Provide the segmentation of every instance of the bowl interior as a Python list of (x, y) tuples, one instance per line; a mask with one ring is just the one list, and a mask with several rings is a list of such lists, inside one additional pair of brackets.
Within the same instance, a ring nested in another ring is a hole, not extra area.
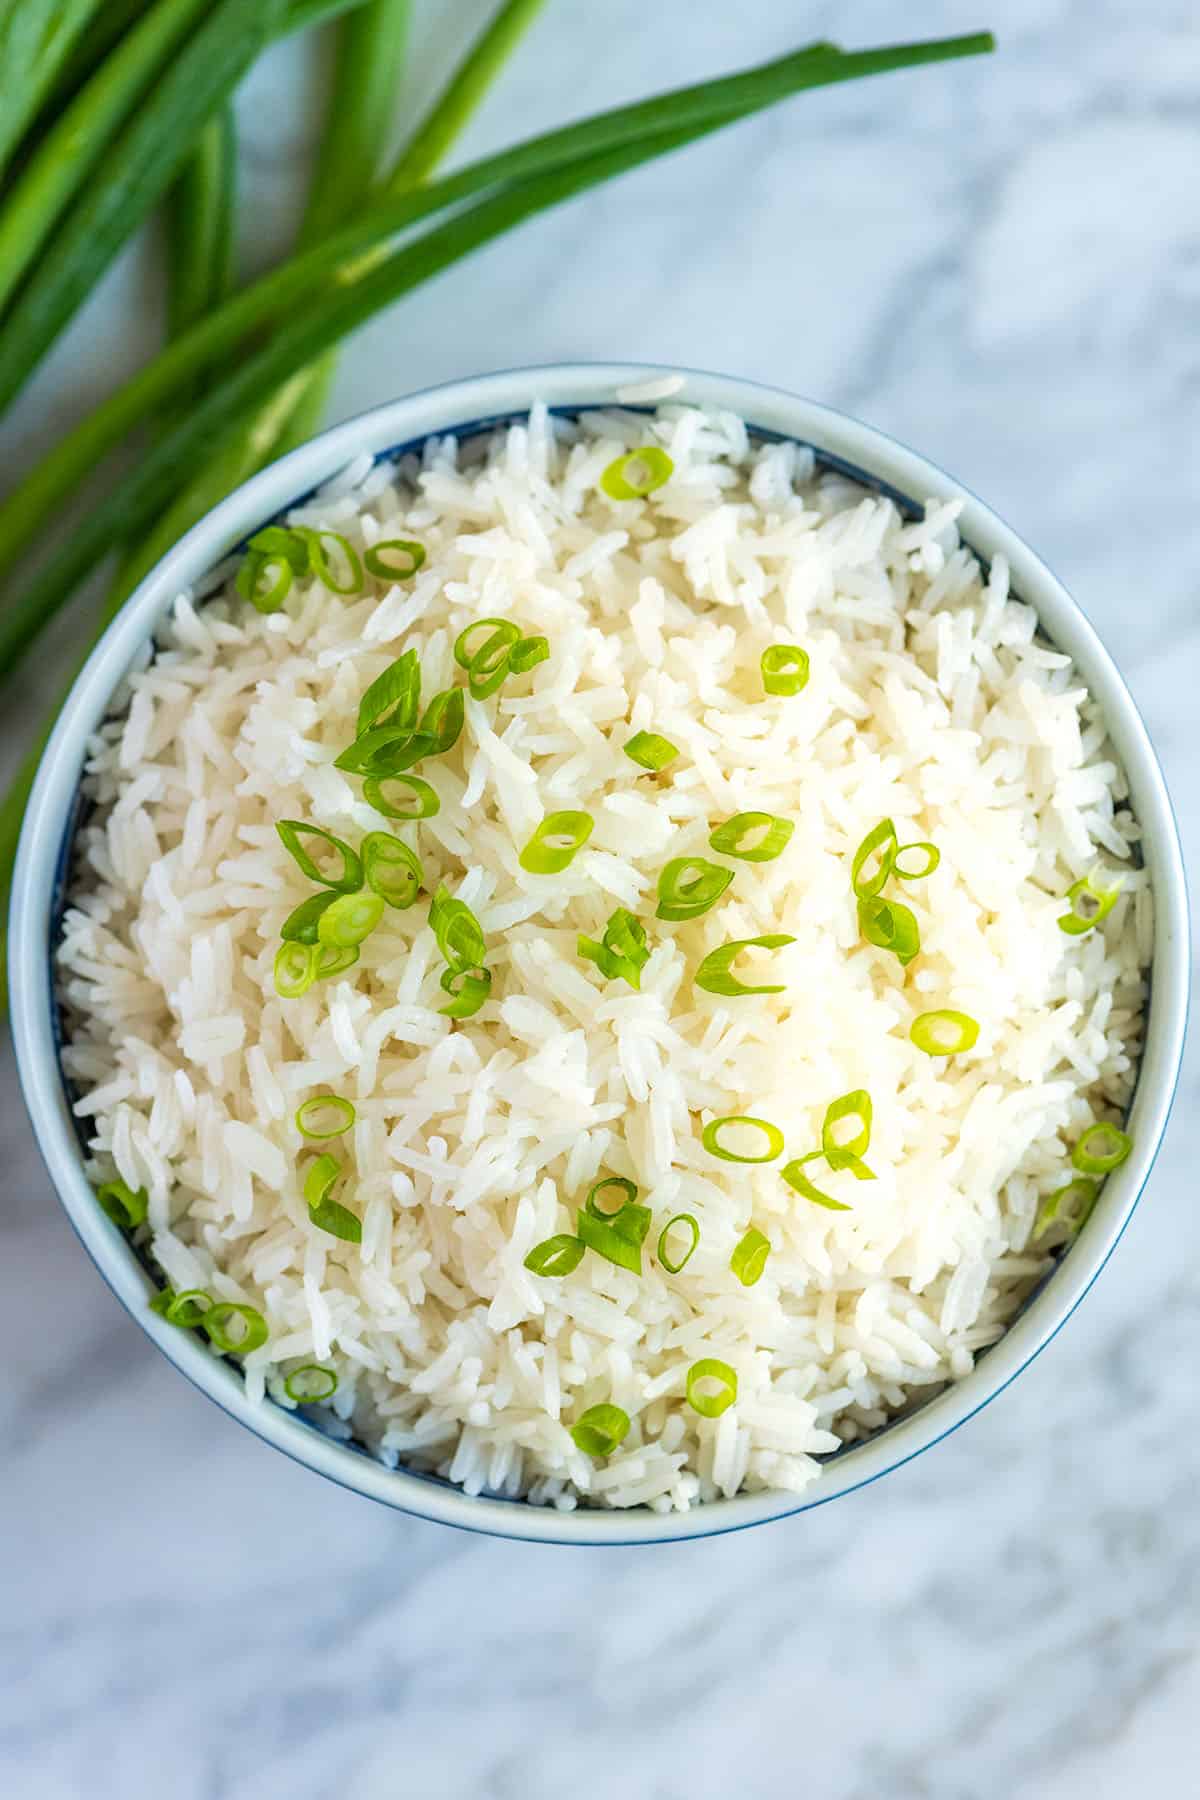
[(85, 740), (179, 588), (199, 585), (214, 565), (274, 517), (307, 499), (357, 454), (384, 461), (418, 447), (435, 431), (472, 437), (524, 415), (537, 398), (568, 416), (612, 400), (617, 387), (647, 372), (625, 369), (520, 371), (398, 402), (324, 435), (249, 483), (185, 538), (133, 596), (82, 674), (47, 751), (25, 825), (14, 890), (10, 952), (14, 1026), (22, 1078), (44, 1155), (73, 1223), (105, 1277), (156, 1342), (189, 1377), (259, 1435), (340, 1483), (412, 1512), (503, 1535), (569, 1542), (630, 1542), (712, 1534), (815, 1506), (876, 1478), (946, 1434), (1008, 1383), (1064, 1322), (1110, 1253), (1148, 1176), (1177, 1080), (1186, 1002), (1186, 915), (1178, 844), (1160, 772), (1131, 699), (1083, 616), (1049, 572), (998, 519), (939, 470), (870, 429), (804, 401), (722, 378), (687, 375), (683, 400), (722, 405), (742, 414), (759, 440), (793, 439), (812, 449), (819, 465), (890, 497), (906, 517), (920, 517), (926, 498), (963, 495), (962, 537), (985, 565), (1001, 549), (1010, 559), (1014, 592), (1037, 608), (1046, 637), (1073, 657), (1099, 702), (1129, 781), (1154, 885), (1157, 935), (1143, 1059), (1130, 1115), (1136, 1153), (1106, 1184), (1089, 1225), (1026, 1298), (1003, 1339), (979, 1354), (973, 1374), (913, 1406), (870, 1436), (822, 1458), (828, 1467), (810, 1495), (745, 1495), (700, 1506), (687, 1515), (619, 1514), (590, 1509), (564, 1515), (504, 1497), (469, 1497), (435, 1474), (387, 1467), (318, 1411), (290, 1413), (268, 1401), (251, 1408), (234, 1366), (148, 1312), (147, 1300), (158, 1284), (151, 1267), (99, 1212), (81, 1168), (86, 1139), (60, 1062), (63, 1023), (54, 998), (52, 961), (66, 901), (73, 842), (84, 812), (79, 780)]

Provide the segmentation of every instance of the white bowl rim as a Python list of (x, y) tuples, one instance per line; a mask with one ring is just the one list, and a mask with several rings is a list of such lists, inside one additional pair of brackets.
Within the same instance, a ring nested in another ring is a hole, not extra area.
[[(448, 382), (379, 406), (321, 434), (246, 482), (193, 528), (146, 577), (105, 633), (76, 682), (45, 750), (25, 818), (15, 869), (9, 933), (10, 1010), (21, 1084), (42, 1155), (71, 1224), (108, 1285), (155, 1344), (197, 1387), (262, 1439), (337, 1484), (414, 1515), (495, 1536), (575, 1545), (667, 1542), (716, 1535), (808, 1510), (875, 1481), (947, 1436), (1011, 1383), (1066, 1322), (1112, 1253), (1148, 1180), (1166, 1126), (1182, 1060), (1189, 982), (1188, 915), (1183, 859), (1165, 782), (1137, 708), (1086, 616), (1047, 567), (994, 512), (932, 462), (873, 427), (822, 404), (748, 380), (663, 364), (551, 363)], [(1128, 778), (1154, 886), (1156, 940), (1148, 1031), (1132, 1111), (1135, 1152), (1107, 1182), (1087, 1228), (1028, 1308), (968, 1376), (872, 1438), (839, 1454), (808, 1493), (742, 1494), (701, 1505), (684, 1514), (553, 1509), (463, 1492), (336, 1442), (274, 1404), (252, 1405), (232, 1367), (147, 1309), (150, 1282), (118, 1230), (100, 1212), (86, 1178), (60, 1078), (54, 1030), (49, 931), (57, 861), (89, 737), (165, 607), (257, 527), (336, 474), (355, 457), (524, 412), (536, 401), (569, 409), (617, 404), (617, 389), (670, 375), (683, 377), (678, 400), (725, 408), (760, 429), (811, 444), (914, 499), (962, 498), (962, 539), (985, 558), (1008, 556), (1014, 593), (1033, 604), (1048, 635), (1072, 656), (1098, 701)]]

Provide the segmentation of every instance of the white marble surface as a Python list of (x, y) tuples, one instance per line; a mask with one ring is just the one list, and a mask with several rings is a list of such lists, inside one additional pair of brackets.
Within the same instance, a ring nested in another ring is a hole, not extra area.
[[(26, 1800), (171, 1794), (174, 1800), (609, 1800), (713, 1800), (732, 1791), (762, 1800), (1106, 1800), (1197, 1792), (1194, 1721), (1200, 1704), (1200, 1444), (1195, 1433), (1200, 1234), (1184, 1126), (1198, 1099), (1194, 1058), (1152, 1187), (1109, 1270), (1069, 1328), (1010, 1392), (960, 1434), (880, 1485), (798, 1519), (734, 1538), (658, 1551), (557, 1551), (482, 1541), (385, 1513), (292, 1466), (225, 1419), (157, 1356), (101, 1285), (59, 1213), (31, 1143), (8, 1056), (3, 1064), (0, 1445), (0, 1789)], [(1129, 677), (1166, 765), (1195, 868), (1200, 819), (1195, 694), (1200, 668), (1200, 458), (1200, 213), (1196, 200), (1200, 19), (1186, 0), (919, 0), (919, 4), (687, 0), (556, 0), (473, 135), (474, 146), (825, 34), (866, 42), (994, 24), (1004, 41), (996, 59), (816, 95), (534, 225), (416, 296), (360, 336), (342, 364), (337, 413), (446, 376), (558, 356), (664, 358), (742, 372), (826, 398), (893, 430), (957, 472), (1023, 531), (1073, 586)], [(144, 352), (156, 328), (149, 256), (125, 264), (0, 438), (7, 473)], [(247, 118), (252, 234), (261, 255), (294, 215), (309, 127), (291, 101), (314, 92), (314, 72), (291, 51), (258, 76)], [(424, 31), (415, 87), (447, 51), (446, 27)], [(478, 1), (423, 9), (477, 19)]]

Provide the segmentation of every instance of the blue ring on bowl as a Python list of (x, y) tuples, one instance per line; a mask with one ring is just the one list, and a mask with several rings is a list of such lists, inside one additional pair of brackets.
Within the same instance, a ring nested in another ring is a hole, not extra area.
[[(688, 1515), (650, 1513), (648, 1508), (637, 1509), (638, 1520), (653, 1519), (658, 1528), (649, 1532), (641, 1531), (635, 1536), (623, 1537), (615, 1530), (606, 1528), (599, 1537), (591, 1536), (579, 1527), (602, 1519), (607, 1526), (620, 1519), (631, 1516), (609, 1509), (582, 1507), (572, 1513), (558, 1514), (548, 1509), (533, 1508), (522, 1499), (499, 1495), (467, 1496), (456, 1485), (433, 1473), (409, 1468), (403, 1465), (396, 1471), (391, 1471), (375, 1454), (355, 1440), (333, 1437), (323, 1428), (320, 1414), (310, 1414), (304, 1411), (291, 1413), (268, 1400), (263, 1404), (290, 1425), (298, 1425), (326, 1443), (336, 1444), (338, 1452), (351, 1451), (374, 1471), (401, 1477), (404, 1482), (414, 1481), (453, 1497), (454, 1501), (467, 1508), (490, 1512), (495, 1508), (516, 1509), (518, 1513), (526, 1517), (531, 1514), (552, 1520), (561, 1520), (564, 1528), (560, 1531), (504, 1530), (504, 1523), (493, 1519), (489, 1522), (482, 1518), (474, 1520), (467, 1516), (447, 1519), (440, 1508), (436, 1514), (427, 1512), (424, 1516), (437, 1516), (447, 1523), (492, 1534), (522, 1539), (534, 1538), (538, 1541), (556, 1541), (565, 1543), (596, 1542), (628, 1544), (650, 1541), (671, 1541), (676, 1538), (714, 1535), (729, 1530), (743, 1529), (772, 1517), (786, 1516), (822, 1504), (869, 1484), (939, 1442), (960, 1424), (972, 1417), (998, 1393), (1002, 1392), (1059, 1331), (1074, 1311), (1108, 1259), (1128, 1224), (1133, 1210), (1144, 1189), (1157, 1156), (1166, 1122), (1178, 1083), (1179, 1069), (1182, 1053), (1182, 1023), (1174, 1033), (1174, 1046), (1172, 1083), (1166, 1105), (1161, 1114), (1161, 1123), (1150, 1158), (1143, 1168), (1136, 1192), (1125, 1204), (1123, 1216), (1103, 1255), (1093, 1268), (1086, 1282), (1058, 1321), (996, 1387), (987, 1392), (974, 1404), (959, 1413), (945, 1429), (919, 1443), (895, 1460), (854, 1482), (829, 1488), (824, 1478), (811, 1494), (779, 1496), (737, 1496), (733, 1500), (710, 1502), (692, 1510)], [(761, 441), (790, 441), (810, 450), (821, 467), (843, 475), (871, 491), (887, 495), (908, 518), (920, 518), (924, 509), (910, 495), (877, 472), (858, 463), (851, 458), (829, 450), (822, 444), (800, 432), (761, 426), (747, 421), (752, 435)], [(419, 451), (431, 435), (439, 435), (451, 430), (461, 439), (476, 437), (498, 427), (522, 418), (527, 414), (529, 405), (537, 396), (536, 391), (520, 404), (490, 411), (465, 422), (457, 421), (452, 426), (444, 425), (435, 433), (427, 429), (371, 451), (373, 464), (396, 459), (404, 454)], [(862, 1459), (863, 1452), (897, 1433), (910, 1428), (913, 1422), (932, 1409), (939, 1409), (939, 1403), (962, 1387), (962, 1383), (952, 1383), (942, 1389), (930, 1399), (916, 1404), (871, 1434), (868, 1438), (848, 1444), (820, 1459), (829, 1468), (850, 1458)], [(299, 1449), (280, 1442), (277, 1434), (267, 1429), (260, 1429), (254, 1419), (245, 1417), (235, 1405), (227, 1405), (219, 1392), (202, 1379), (196, 1370), (185, 1366), (179, 1355), (173, 1354), (169, 1340), (162, 1338), (151, 1322), (151, 1316), (137, 1316), (138, 1321), (163, 1351), (199, 1387), (227, 1411), (263, 1439), (274, 1444), (295, 1460), (309, 1467), (316, 1467), (311, 1459), (303, 1455)], [(52, 965), (54, 945), (57, 941), (69, 872), (71, 847), (79, 824), (82, 798), (76, 781), (73, 803), (57, 849), (51, 910), (51, 930), (47, 945)], [(975, 499), (959, 482), (951, 482), (950, 478), (923, 459), (919, 459), (882, 435), (823, 408), (812, 409), (812, 403), (795, 400), (774, 390), (757, 388), (755, 384), (741, 383), (736, 385), (751, 392), (772, 396), (777, 401), (820, 412), (826, 420), (838, 420), (842, 424), (870, 435), (875, 447), (890, 447), (901, 455), (923, 463), (925, 468), (940, 476), (947, 491), (971, 501)], [(1061, 1256), (1047, 1274), (1025, 1298), (1018, 1312), (1011, 1321), (1002, 1338), (979, 1353), (976, 1359), (976, 1370), (985, 1368), (990, 1357), (1006, 1343), (1021, 1320), (1025, 1318), (1062, 1269), (1079, 1254), (1081, 1248), (1087, 1246), (1087, 1234), (1082, 1234), (1065, 1255)], [(1182, 1007), (1186, 1014), (1187, 985), (1186, 932), (1187, 925), (1186, 900), (1182, 862), (1179, 852), (1177, 828), (1162, 778), (1150, 752), (1149, 760), (1158, 785), (1159, 797), (1165, 802), (1167, 817), (1171, 828), (1165, 845), (1166, 852), (1175, 852), (1171, 860), (1171, 872), (1178, 890), (1177, 898), (1181, 898), (1184, 948)], [(447, 388), (431, 390), (425, 394), (416, 396), (409, 403), (401, 402), (379, 408), (344, 427), (335, 428), (274, 466), (275, 470), (292, 465), (330, 441), (338, 439), (357, 428), (365, 430), (373, 419), (403, 406), (457, 392), (459, 384), (450, 384)], [(269, 510), (257, 515), (244, 525), (237, 543), (244, 544), (246, 539), (262, 526), (282, 513), (302, 505), (330, 480), (340, 464), (327, 468), (306, 488), (302, 487)], [(554, 370), (509, 371), (505, 375), (482, 379), (482, 384), (464, 384), (487, 386), (513, 379), (535, 382), (539, 376), (561, 376), (598, 379), (604, 374), (603, 366), (595, 370), (585, 365), (574, 369)], [(783, 1502), (763, 1509), (761, 1516), (742, 1519), (714, 1518), (710, 1527), (704, 1529), (697, 1524), (686, 1529), (671, 1529), (679, 1526), (685, 1518), (692, 1522), (716, 1513), (726, 1514), (746, 1501), (761, 1501), (765, 1499)], [(117, 1289), (110, 1274), (104, 1267), (71, 1208), (64, 1200), (72, 1225), (102, 1274), (125, 1304), (130, 1305), (127, 1297)], [(548, 409), (560, 415), (573, 416), (602, 404), (612, 404), (612, 399), (590, 397), (585, 400), (555, 403)], [(1106, 673), (1111, 677), (1124, 701), (1131, 709), (1140, 726), (1143, 740), (1143, 756), (1149, 749), (1149, 741), (1137, 710), (1111, 664), (1105, 659)], [(648, 372), (629, 365), (624, 365), (610, 375), (614, 388), (619, 381), (634, 380)], [(215, 518), (250, 490), (260, 490), (265, 478), (260, 476), (240, 490), (210, 517)], [(326, 1467), (316, 1470), (353, 1491), (366, 1492), (363, 1487)], [(61, 1021), (58, 1015), (58, 1008), (54, 1004), (52, 1026), (56, 1051), (61, 1052), (62, 1042)], [(690, 382), (698, 381), (703, 385), (722, 384), (723, 378), (698, 375), (694, 372), (682, 372)], [(202, 522), (164, 562), (172, 562), (197, 534), (202, 533), (207, 522)], [(155, 570), (123, 610), (127, 612), (135, 606), (157, 575)], [(371, 1496), (400, 1508), (405, 1506), (404, 1497), (378, 1493)], [(56, 1055), (58, 1078), (64, 1089), (63, 1098), (68, 1108), (70, 1099), (69, 1087)], [(81, 1149), (86, 1148), (85, 1136), (72, 1116), (71, 1123), (75, 1137)], [(137, 1258), (146, 1275), (151, 1288), (159, 1285), (150, 1276), (146, 1259)], [(225, 1361), (227, 1372), (240, 1389), (240, 1382), (236, 1372), (236, 1366)], [(1001, 524), (991, 512), (975, 500), (983, 515), (997, 526)], [(1141, 1086), (1141, 1068), (1131, 1103), (1131, 1108), (1136, 1106)], [(1053, 578), (1038, 559), (1032, 559), (1039, 571), (1045, 574), (1054, 587)], [(990, 559), (980, 548), (973, 551), (985, 568)], [(117, 1236), (127, 1252), (134, 1248), (109, 1225), (108, 1229)], [(221, 1359), (214, 1358), (206, 1351), (201, 1351), (207, 1362), (221, 1367)], [(72, 695), (72, 702), (77, 692), (86, 684), (88, 670), (85, 671)], [(1149, 1042), (1152, 1001), (1148, 1001), (1147, 1022), (1147, 1044)], [(53, 974), (52, 967), (49, 976), (49, 992), (53, 995)], [(20, 866), (24, 865), (26, 847), (23, 840)], [(17, 914), (17, 892), (14, 884), (14, 918)], [(55, 744), (53, 739), (44, 760), (48, 761)], [(1178, 926), (1180, 908), (1176, 907), (1175, 922)], [(964, 541), (972, 548), (969, 536), (964, 533)], [(1032, 600), (1038, 613), (1041, 622), (1041, 608)], [(22, 1046), (25, 1034), (19, 1036), (19, 1051)], [(64, 719), (71, 707), (70, 700), (64, 711)], [(741, 416), (746, 417), (746, 409), (738, 407)], [(16, 955), (16, 934), (14, 933), (13, 954)], [(25, 1064), (22, 1060), (22, 1077), (25, 1082)], [(214, 559), (214, 563), (229, 553), (228, 547), (222, 556)], [(1079, 662), (1078, 653), (1073, 650), (1069, 652)], [(690, 402), (695, 396), (687, 393), (686, 397)], [(651, 406), (635, 410), (652, 411)], [(42, 1129), (38, 1129), (39, 1140), (42, 1141)], [(163, 1327), (164, 1332), (171, 1332), (173, 1328)], [(623, 410), (628, 411), (636, 409), (625, 406)], [(1082, 619), (1081, 609), (1075, 608)], [(1106, 725), (1110, 722), (1106, 711)], [(39, 1123), (35, 1113), (35, 1127)], [(264, 473), (270, 476), (274, 469)], [(1159, 878), (1156, 873), (1156, 891)], [(1180, 1012), (1177, 1004), (1174, 1013)], [(425, 1509), (411, 1508), (420, 1512)], [(14, 988), (19, 984), (14, 980)], [(186, 1334), (193, 1337), (198, 1334)]]

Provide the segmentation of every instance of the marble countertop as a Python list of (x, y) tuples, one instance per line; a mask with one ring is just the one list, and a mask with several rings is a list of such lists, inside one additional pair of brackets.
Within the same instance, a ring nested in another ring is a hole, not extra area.
[[(1184, 1125), (1198, 1099), (1194, 1056), (1151, 1188), (1111, 1265), (1072, 1324), (1000, 1402), (918, 1462), (833, 1506), (741, 1536), (655, 1551), (549, 1550), (477, 1539), (387, 1513), (294, 1467), (225, 1418), (158, 1356), (100, 1283), (59, 1212), (33, 1147), (6, 1048), (0, 1070), (0, 1159), (6, 1172), (1, 1261), (0, 1787), (27, 1800), (172, 1794), (174, 1800), (609, 1800), (714, 1800), (733, 1791), (762, 1800), (1112, 1800), (1193, 1790), (1200, 1680), (1200, 1440), (1192, 1427), (1200, 1311), (1200, 1223)], [(906, 36), (994, 25), (1004, 41), (996, 59), (815, 94), (535, 223), (419, 293), (359, 335), (341, 364), (335, 414), (447, 377), (558, 357), (661, 359), (734, 371), (825, 398), (910, 440), (989, 499), (1048, 559), (1081, 599), (1131, 683), (1167, 769), (1197, 879), (1200, 761), (1190, 738), (1200, 666), (1200, 457), (1200, 211), (1196, 204), (1200, 35), (1192, 0), (925, 0), (903, 12)], [(552, 2), (468, 147), (772, 54), (819, 34), (883, 42), (900, 35), (894, 4)], [(122, 264), (0, 435), (4, 478), (145, 353), (158, 326), (152, 257), (144, 247)], [(319, 75), (292, 46), (256, 75), (244, 114), (255, 255), (281, 247), (297, 209)], [(411, 101), (452, 49), (445, 20), (483, 16), (472, 3), (424, 7)], [(57, 683), (49, 656), (28, 684)]]

